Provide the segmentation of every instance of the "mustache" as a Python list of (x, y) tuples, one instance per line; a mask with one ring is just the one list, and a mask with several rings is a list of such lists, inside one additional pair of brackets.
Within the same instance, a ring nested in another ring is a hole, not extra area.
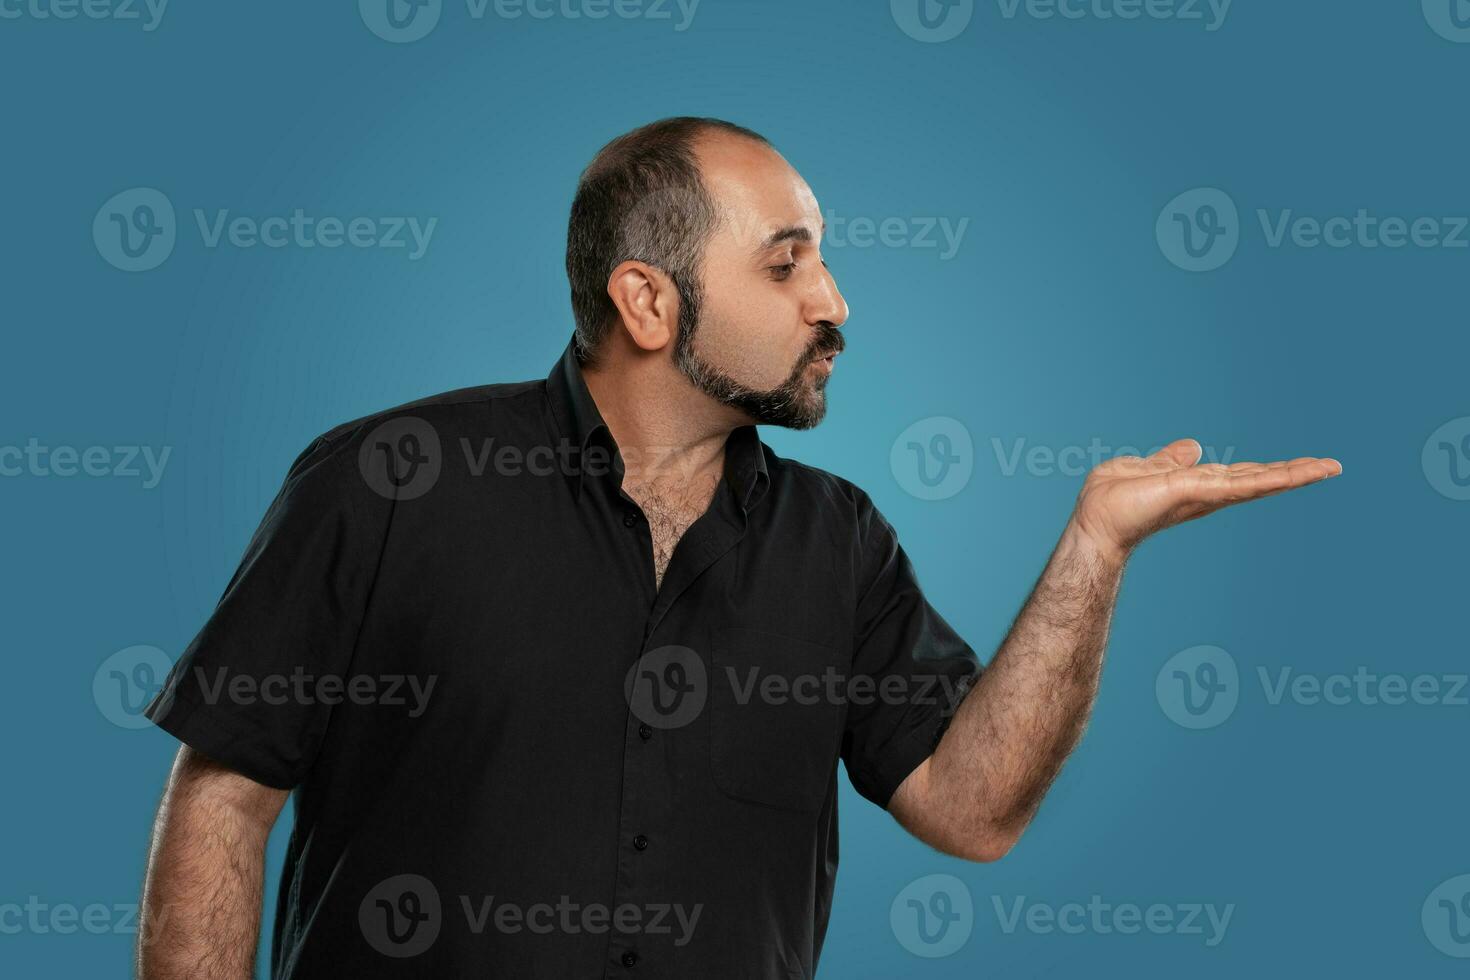
[(820, 323), (817, 328), (817, 334), (807, 347), (807, 355), (803, 362), (819, 360), (830, 355), (840, 354), (845, 348), (846, 344), (844, 335), (835, 327), (826, 323)]

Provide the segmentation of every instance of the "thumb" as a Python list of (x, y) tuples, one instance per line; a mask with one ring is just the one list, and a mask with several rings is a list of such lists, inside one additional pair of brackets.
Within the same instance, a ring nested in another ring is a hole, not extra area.
[(1183, 438), (1170, 443), (1148, 458), (1152, 462), (1167, 463), (1176, 468), (1191, 467), (1198, 463), (1202, 456), (1202, 447), (1197, 441), (1191, 438)]

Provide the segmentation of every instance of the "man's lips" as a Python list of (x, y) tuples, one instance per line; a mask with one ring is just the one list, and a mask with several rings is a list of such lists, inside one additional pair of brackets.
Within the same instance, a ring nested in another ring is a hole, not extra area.
[(826, 372), (830, 373), (835, 368), (835, 358), (845, 350), (845, 339), (840, 335), (834, 334), (820, 338), (827, 343), (813, 354), (808, 363), (819, 366)]

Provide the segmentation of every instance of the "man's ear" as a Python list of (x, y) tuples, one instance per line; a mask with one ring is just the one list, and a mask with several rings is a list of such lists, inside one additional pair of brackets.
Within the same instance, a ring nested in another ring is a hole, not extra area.
[(613, 270), (608, 281), (608, 294), (619, 314), (619, 324), (637, 347), (648, 351), (662, 350), (676, 336), (679, 311), (679, 294), (671, 278), (659, 269), (638, 260), (626, 260)]

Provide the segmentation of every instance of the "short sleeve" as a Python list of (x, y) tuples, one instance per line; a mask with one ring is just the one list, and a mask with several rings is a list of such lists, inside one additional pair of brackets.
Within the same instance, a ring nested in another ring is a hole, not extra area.
[(960, 703), (983, 669), (973, 650), (926, 599), (894, 529), (864, 495), (859, 497), (858, 530), (861, 572), (855, 623), (853, 674), (871, 680), (861, 699), (854, 696), (849, 703), (841, 753), (852, 783), (862, 796), (884, 808), (905, 778), (933, 752)]
[(158, 726), (206, 755), (264, 785), (287, 790), (301, 782), (321, 742), (331, 708), (330, 699), (310, 696), (317, 678), (347, 671), (381, 551), (381, 533), (367, 521), (366, 485), (346, 447), (318, 438), (296, 458), (213, 613), (171, 670), (144, 714)]

